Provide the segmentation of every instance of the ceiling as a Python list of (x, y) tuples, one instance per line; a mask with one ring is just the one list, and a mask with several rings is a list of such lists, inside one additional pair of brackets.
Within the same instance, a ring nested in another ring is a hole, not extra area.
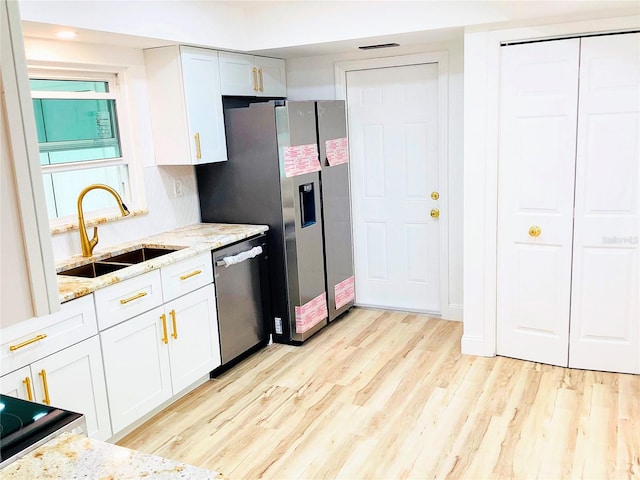
[[(640, 13), (640, 2), (633, 0), (590, 1), (576, 0), (537, 1), (532, 0), (475, 1), (461, 0), (370, 1), (366, 0), (334, 1), (303, 0), (275, 1), (159, 0), (110, 0), (109, 6), (121, 6), (122, 15), (102, 29), (100, 18), (90, 18), (89, 11), (84, 12), (86, 23), (95, 28), (82, 28), (83, 18), (71, 19), (67, 27), (59, 23), (43, 21), (53, 18), (63, 23), (74, 15), (60, 13), (60, 8), (71, 9), (74, 2), (51, 0), (40, 2), (33, 0), (20, 0), (26, 14), (23, 18), (23, 34), (29, 37), (54, 39), (57, 31), (71, 28), (79, 35), (72, 41), (138, 48), (147, 48), (179, 43), (231, 50), (247, 51), (286, 58), (345, 53), (363, 45), (395, 42), (408, 47), (462, 38), (465, 27), (476, 27), (480, 25), (529, 24), (565, 21), (569, 18), (573, 21)], [(125, 17), (128, 5), (135, 5), (138, 12), (153, 9), (153, 19), (146, 24), (161, 21), (171, 22), (173, 18), (162, 18), (164, 7), (171, 16), (188, 5), (207, 20), (213, 31), (222, 12), (235, 23), (228, 28), (234, 35), (225, 37), (218, 45), (201, 35), (190, 37), (188, 28), (168, 33), (161, 28), (149, 28), (158, 36), (128, 35), (137, 23), (118, 19)], [(103, 0), (94, 0), (80, 5), (106, 6)], [(59, 8), (52, 9), (54, 3), (59, 4)]]

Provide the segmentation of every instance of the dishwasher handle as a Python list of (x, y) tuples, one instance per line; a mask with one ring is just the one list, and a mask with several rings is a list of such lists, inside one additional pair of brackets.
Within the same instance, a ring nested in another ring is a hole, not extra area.
[(254, 258), (262, 254), (263, 250), (261, 246), (257, 246), (250, 249), (251, 250), (244, 251), (232, 256), (227, 256), (215, 262), (216, 267), (228, 267), (242, 262), (246, 260)]

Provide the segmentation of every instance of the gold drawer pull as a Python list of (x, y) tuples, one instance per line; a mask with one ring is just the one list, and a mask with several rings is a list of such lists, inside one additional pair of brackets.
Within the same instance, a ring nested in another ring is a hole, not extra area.
[(198, 133), (197, 132), (194, 136), (195, 141), (196, 145), (196, 157), (199, 161), (202, 157), (201, 150), (200, 138), (200, 134)]
[(51, 404), (49, 393), (47, 377), (46, 371), (44, 369), (38, 374), (41, 376), (43, 385), (44, 392), (44, 396), (43, 403), (47, 405)]
[(31, 385), (31, 379), (28, 377), (24, 377), (26, 378), (22, 381), (25, 385), (27, 393), (27, 396), (29, 401), (33, 401), (33, 395)]
[(9, 348), (10, 351), (14, 351), (41, 340), (47, 338), (47, 334), (40, 334), (30, 339), (16, 345), (11, 345)]
[(170, 315), (172, 319), (173, 332), (171, 335), (173, 338), (177, 340), (178, 336), (176, 318), (176, 314), (175, 310), (171, 310), (170, 313)]
[(168, 344), (168, 337), (166, 319), (166, 314), (161, 314), (160, 318), (162, 322), (163, 332), (162, 342), (166, 344)]
[(181, 281), (185, 280), (194, 276), (198, 275), (202, 273), (202, 270), (198, 269), (199, 270), (194, 270), (193, 272), (183, 275), (182, 275), (179, 277)]
[(252, 70), (253, 76), (253, 90), (257, 92), (258, 91), (258, 87), (257, 68), (255, 67), (254, 66)]
[(123, 305), (135, 300), (143, 297), (147, 295), (147, 292), (139, 292), (139, 293), (131, 297), (125, 299), (121, 299), (119, 303)]

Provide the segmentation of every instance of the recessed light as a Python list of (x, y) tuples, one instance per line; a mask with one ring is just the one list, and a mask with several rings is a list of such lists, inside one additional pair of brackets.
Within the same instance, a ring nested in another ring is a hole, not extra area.
[(60, 31), (56, 33), (56, 36), (61, 39), (72, 39), (76, 37), (77, 33), (73, 31)]

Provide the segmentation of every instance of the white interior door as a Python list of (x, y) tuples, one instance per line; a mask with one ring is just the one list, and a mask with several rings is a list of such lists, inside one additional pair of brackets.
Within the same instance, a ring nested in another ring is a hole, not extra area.
[(571, 336), (569, 366), (573, 367), (633, 373), (640, 373), (639, 245), (640, 223), (640, 33), (582, 38), (581, 55), (577, 154), (573, 271), (571, 306)]
[[(579, 39), (564, 40), (509, 46), (501, 48), (501, 96), (498, 191), (497, 340), (497, 354), (551, 364), (566, 366), (568, 361), (572, 241), (577, 103), (578, 95)], [(541, 232), (536, 236), (536, 226)]]
[(439, 220), (430, 217), (430, 209), (439, 207), (439, 202), (431, 198), (431, 192), (438, 190), (438, 64), (434, 63), (347, 72), (347, 100), (349, 127), (354, 240), (355, 291), (357, 304), (415, 311), (439, 313)]

